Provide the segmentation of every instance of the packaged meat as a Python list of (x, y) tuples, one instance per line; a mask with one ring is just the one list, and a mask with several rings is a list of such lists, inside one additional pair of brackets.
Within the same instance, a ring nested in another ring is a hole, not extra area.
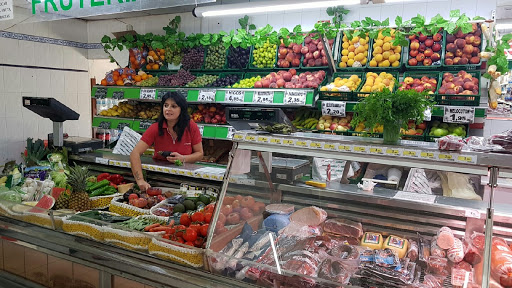
[(363, 231), (361, 223), (349, 220), (337, 218), (329, 219), (324, 222), (323, 227), (324, 231), (333, 234), (350, 237), (357, 238), (359, 239), (363, 234)]
[(431, 245), (430, 240), (429, 240), (424, 236), (418, 233), (418, 244), (419, 248), (418, 263), (424, 268), (426, 268), (428, 259), (431, 255)]
[(465, 261), (462, 261), (453, 265), (453, 268), (465, 270), (471, 272), (473, 271), (473, 269), (472, 265)]
[(382, 249), (383, 243), (383, 237), (380, 233), (366, 232), (365, 232), (362, 237), (360, 245), (364, 247), (367, 247), (375, 250), (378, 249)]
[[(375, 265), (368, 265), (364, 266), (360, 269), (360, 273), (370, 287), (406, 287), (413, 282), (416, 275), (415, 272), (416, 264), (409, 262), (406, 269), (394, 270), (396, 269), (391, 269), (374, 264)], [(368, 285), (362, 285), (366, 287)]]
[(277, 233), (282, 229), (289, 225), (290, 221), (289, 219), (289, 215), (275, 214), (273, 214), (266, 218), (263, 222), (263, 226), (267, 231), (271, 231), (272, 232)]
[(455, 263), (461, 262), (464, 259), (465, 253), (462, 241), (455, 237), (453, 246), (449, 249), (447, 251), (447, 256), (449, 260)]
[(430, 252), (432, 256), (436, 256), (438, 257), (445, 258), (446, 256), (446, 252), (445, 250), (440, 248), (437, 243), (437, 238), (438, 237), (434, 236), (431, 242), (431, 247)]
[(465, 144), (464, 140), (460, 137), (451, 135), (448, 135), (441, 138), (435, 140), (438, 144), (438, 149), (440, 150), (455, 151), (460, 151), (464, 148)]
[(511, 251), (510, 247), (508, 245), (504, 239), (499, 237), (493, 237), (492, 240), (492, 249), (493, 253), (495, 250), (507, 251)]
[(443, 276), (434, 275), (430, 274), (428, 274), (424, 276), (424, 279), (423, 284), (430, 288), (442, 288), (445, 277)]
[(391, 235), (384, 241), (383, 248), (393, 249), (392, 250), (396, 251), (397, 254), (399, 258), (404, 258), (407, 251), (408, 245), (408, 240), (404, 239), (397, 236)]
[(375, 259), (374, 250), (373, 250), (369, 248), (361, 247), (362, 249), (359, 250), (359, 257), (361, 265), (362, 266), (375, 264)]
[(336, 258), (343, 259), (359, 259), (359, 252), (355, 246), (349, 245), (339, 245), (341, 246), (337, 246), (332, 249), (328, 251), (328, 254)]
[[(474, 266), (474, 280), (475, 284), (480, 285), (481, 285), (482, 281), (483, 273), (483, 266), (484, 262), (482, 261)], [(489, 288), (502, 288), (504, 287), (497, 282), (492, 276), (489, 282)], [(480, 288), (481, 288), (481, 286), (477, 287)], [(491, 262), (491, 266), (492, 268), (492, 264)]]
[(497, 280), (502, 286), (508, 287), (512, 286), (512, 251), (506, 251), (498, 249), (494, 249), (494, 244), (493, 249), (491, 257), (491, 274), (493, 278)]
[(333, 234), (324, 232), (324, 235), (326, 235), (330, 237), (335, 239), (343, 244), (355, 245), (359, 245), (360, 243), (360, 241), (358, 239), (350, 237)]
[(265, 211), (271, 214), (281, 214), (288, 215), (294, 212), (294, 205), (288, 204), (270, 204), (265, 207)]
[(303, 224), (310, 226), (317, 226), (324, 222), (327, 217), (327, 213), (322, 209), (315, 206), (303, 208), (291, 214), (290, 219), (291, 221)]
[(321, 264), (319, 268), (318, 274), (318, 278), (325, 279), (342, 284), (347, 284), (349, 281), (352, 274), (347, 267), (343, 262), (339, 260), (334, 260), (329, 258), (324, 260)]
[(445, 276), (449, 275), (448, 264), (448, 259), (434, 256), (430, 256), (427, 261), (427, 273), (429, 273), (437, 275)]
[(452, 231), (449, 227), (443, 227), (438, 231), (437, 236), (437, 245), (442, 249), (449, 249), (453, 246), (455, 239), (454, 241), (455, 238)]
[(399, 265), (400, 261), (398, 256), (396, 252), (392, 249), (384, 248), (386, 249), (378, 250), (374, 250), (374, 254), (375, 264), (380, 266), (383, 267), (395, 267)]
[(468, 283), (473, 281), (473, 273), (472, 271), (468, 271), (464, 269), (453, 268), (452, 270), (451, 277), (451, 284), (454, 286), (464, 286), (465, 283)]
[(481, 252), (477, 249), (471, 244), (468, 243), (465, 245), (466, 249), (465, 255), (463, 260), (472, 265), (474, 265), (479, 263), (482, 261), (482, 257)]
[(301, 238), (305, 238), (317, 235), (321, 235), (322, 231), (320, 227), (318, 226), (309, 226), (302, 223), (291, 221), (290, 224), (280, 231), (279, 230), (279, 234), (283, 234), (287, 236), (295, 236)]
[(414, 240), (409, 239), (409, 248), (407, 252), (407, 256), (412, 262), (416, 262), (418, 258), (419, 252), (418, 243)]
[(480, 252), (481, 252), (484, 250), (485, 246), (485, 236), (483, 233), (473, 232), (471, 236), (470, 237), (470, 241), (469, 239), (470, 244)]

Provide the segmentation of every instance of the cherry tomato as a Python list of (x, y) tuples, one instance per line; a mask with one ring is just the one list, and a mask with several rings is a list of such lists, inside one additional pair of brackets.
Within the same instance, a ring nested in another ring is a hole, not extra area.
[(191, 220), (188, 214), (185, 213), (181, 215), (180, 220), (180, 224), (183, 225), (187, 226), (187, 227), (191, 224)]
[(204, 215), (204, 222), (206, 223), (210, 223), (211, 221), (212, 216), (213, 216), (211, 212), (206, 212)]
[(208, 236), (207, 235), (208, 230), (209, 226), (209, 224), (205, 224), (201, 226), (200, 230), (200, 234), (204, 237)]
[(165, 239), (170, 239), (170, 235), (169, 234), (165, 234), (161, 237)]
[(195, 230), (191, 228), (187, 228), (186, 231), (183, 236), (183, 239), (188, 242), (194, 242), (197, 238), (198, 235), (197, 234), (196, 230)]
[(177, 237), (177, 240), (176, 241), (183, 244), (184, 243), (185, 243), (184, 239), (181, 237)]
[(184, 225), (180, 225), (176, 226), (176, 234), (174, 234), (178, 237), (182, 237), (186, 228)]
[(205, 208), (205, 210), (204, 208), (205, 213), (213, 213), (215, 208), (215, 204), (208, 204)]
[(188, 241), (183, 244), (188, 245), (194, 247), (194, 243), (189, 241)]
[(191, 220), (193, 222), (204, 222), (204, 218), (205, 218), (203, 213), (201, 212), (196, 212), (192, 215)]
[(204, 239), (200, 237), (198, 237), (194, 242), (194, 246), (199, 248), (203, 245)]
[(200, 234), (201, 224), (199, 224), (195, 223), (197, 224), (192, 224), (188, 227), (193, 229), (197, 232), (198, 236)]

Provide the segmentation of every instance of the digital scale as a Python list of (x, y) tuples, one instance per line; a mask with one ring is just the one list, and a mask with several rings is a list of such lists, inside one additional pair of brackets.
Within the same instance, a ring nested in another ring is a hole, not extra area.
[(65, 105), (53, 98), (29, 97), (22, 97), (22, 103), (24, 107), (44, 118), (50, 119), (53, 123), (53, 133), (48, 135), (48, 145), (51, 146), (61, 147), (63, 146), (69, 149), (73, 153), (77, 154), (83, 152), (92, 151), (98, 149), (103, 148), (103, 140), (80, 137), (69, 137), (64, 140), (63, 129), (63, 122), (69, 120), (79, 120), (80, 115)]
[(229, 125), (235, 128), (236, 131), (252, 130), (254, 131), (258, 129), (259, 125), (264, 126), (268, 125), (272, 125), (280, 123), (284, 123), (292, 127), (292, 131), (295, 132), (295, 128), (291, 122), (285, 114), (280, 108), (271, 108), (249, 107), (226, 107), (226, 119)]

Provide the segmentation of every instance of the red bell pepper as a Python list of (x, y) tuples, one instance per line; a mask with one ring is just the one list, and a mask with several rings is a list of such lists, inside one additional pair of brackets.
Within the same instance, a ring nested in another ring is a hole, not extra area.
[(97, 177), (97, 182), (99, 182), (106, 179), (107, 179), (107, 181), (110, 176), (110, 174), (108, 173), (101, 173), (103, 174), (99, 174)]
[(107, 178), (110, 182), (111, 182), (117, 185), (119, 185), (124, 181), (124, 177), (118, 174), (113, 174), (111, 175)]

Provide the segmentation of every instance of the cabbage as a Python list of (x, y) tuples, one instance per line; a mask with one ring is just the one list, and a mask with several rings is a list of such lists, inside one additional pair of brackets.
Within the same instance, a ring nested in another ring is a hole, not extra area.
[(21, 203), (22, 202), (22, 198), (20, 194), (14, 191), (6, 191), (8, 192), (4, 192), (0, 193), (0, 201), (8, 201), (12, 202)]
[(55, 184), (55, 187), (62, 188), (66, 188), (66, 185), (67, 177), (65, 173), (65, 172), (52, 171), (50, 174), (52, 180)]

